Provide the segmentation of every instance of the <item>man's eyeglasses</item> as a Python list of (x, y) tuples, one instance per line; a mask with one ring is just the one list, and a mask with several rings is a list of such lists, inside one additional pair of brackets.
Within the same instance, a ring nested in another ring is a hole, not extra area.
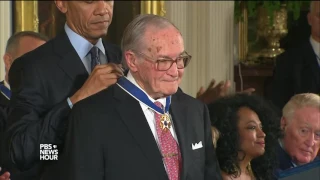
[(177, 64), (177, 68), (179, 69), (183, 69), (188, 65), (190, 61), (192, 56), (191, 56), (186, 52), (184, 50), (183, 54), (176, 58), (175, 60), (171, 58), (161, 58), (155, 59), (148, 56), (143, 53), (138, 51), (133, 51), (136, 53), (142, 56), (147, 60), (156, 64), (156, 69), (159, 71), (166, 71), (171, 68), (172, 64), (175, 63)]

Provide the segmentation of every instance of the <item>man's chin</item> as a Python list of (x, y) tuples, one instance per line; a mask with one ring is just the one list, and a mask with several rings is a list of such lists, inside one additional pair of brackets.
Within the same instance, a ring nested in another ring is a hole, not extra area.
[(107, 35), (108, 31), (107, 28), (106, 30), (97, 30), (94, 35), (93, 35), (95, 39), (103, 38)]
[(301, 165), (303, 165), (311, 162), (312, 160), (313, 159), (309, 156), (307, 157), (303, 156), (305, 157), (300, 157), (296, 159), (296, 164)]
[(170, 96), (176, 93), (178, 89), (178, 87), (176, 88), (171, 88), (163, 92), (163, 94), (165, 97)]

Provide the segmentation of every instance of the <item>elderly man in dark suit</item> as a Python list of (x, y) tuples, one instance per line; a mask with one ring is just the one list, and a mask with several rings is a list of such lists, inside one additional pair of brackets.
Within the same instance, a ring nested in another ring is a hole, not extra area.
[(284, 133), (284, 137), (279, 140), (278, 153), (279, 166), (278, 166), (277, 170), (280, 171), (309, 163), (315, 160), (320, 160), (317, 156), (320, 146), (320, 108), (320, 96), (316, 94), (310, 93), (304, 93), (302, 94), (298, 94), (292, 97), (287, 104), (283, 107), (283, 116), (281, 120), (281, 128)]
[(304, 43), (299, 47), (287, 50), (286, 52), (280, 55), (276, 62), (275, 74), (274, 75), (272, 98), (273, 103), (279, 107), (281, 110), (291, 97), (296, 94), (309, 92), (312, 93), (320, 94), (320, 15), (320, 1), (312, 1), (310, 7), (310, 11), (308, 14), (308, 21), (311, 27), (311, 37)]
[(129, 71), (126, 77), (120, 78), (116, 84), (101, 92), (82, 101), (76, 105), (70, 115), (68, 132), (65, 147), (65, 151), (61, 158), (63, 163), (60, 171), (66, 171), (60, 177), (70, 180), (85, 180), (89, 179), (104, 180), (136, 179), (143, 180), (221, 180), (221, 175), (212, 142), (209, 115), (205, 104), (183, 93), (178, 88), (185, 69), (192, 57), (185, 52), (183, 40), (179, 30), (169, 21), (162, 17), (154, 15), (140, 15), (127, 26), (122, 41), (123, 59)]
[[(0, 134), (0, 138), (3, 137), (3, 132), (5, 127), (7, 123), (7, 115), (10, 97), (11, 97), (11, 92), (9, 83), (8, 78), (8, 74), (12, 63), (19, 57), (28, 52), (33, 50), (42, 45), (49, 39), (42, 34), (31, 31), (22, 31), (13, 35), (8, 39), (5, 52), (3, 59), (5, 67), (5, 79), (0, 82)], [(2, 165), (2, 169), (8, 169), (4, 165), (7, 158), (5, 157), (0, 157), (0, 168)], [(3, 139), (0, 139), (0, 153), (4, 145), (1, 141)], [(6, 171), (1, 171), (5, 173), (1, 176), (0, 175), (0, 179), (4, 177), (9, 174), (4, 172)]]
[(6, 156), (10, 158), (15, 167), (19, 169), (22, 173), (31, 169), (36, 169), (32, 175), (23, 177), (23, 180), (33, 179), (40, 179), (42, 173), (46, 172), (54, 162), (46, 161), (40, 161), (40, 144), (52, 144), (56, 145), (62, 154), (64, 137), (67, 123), (67, 119), (72, 107), (80, 101), (108, 87), (116, 82), (118, 77), (123, 75), (121, 68), (118, 64), (121, 62), (121, 50), (116, 46), (102, 41), (102, 38), (107, 34), (108, 28), (112, 20), (114, 1), (66, 1), (56, 0), (55, 3), (59, 10), (66, 15), (66, 23), (64, 29), (61, 33), (41, 47), (21, 57), (14, 62), (9, 73), (9, 80), (12, 92), (11, 103), (10, 105), (11, 111), (8, 117), (8, 127), (5, 132), (6, 150)]

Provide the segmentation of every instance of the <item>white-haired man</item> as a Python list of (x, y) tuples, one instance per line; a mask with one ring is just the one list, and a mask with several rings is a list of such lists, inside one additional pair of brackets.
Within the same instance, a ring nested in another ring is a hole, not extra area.
[(105, 179), (112, 180), (127, 179), (150, 180), (221, 180), (220, 170), (212, 142), (209, 115), (206, 105), (178, 90), (184, 70), (191, 58), (185, 50), (182, 36), (179, 30), (168, 20), (162, 17), (154, 15), (140, 15), (127, 26), (123, 36), (122, 45), (123, 59), (129, 70), (127, 76), (118, 80), (118, 85), (111, 86), (108, 90), (103, 91), (75, 105), (70, 117), (64, 157), (61, 169), (67, 171), (66, 175), (60, 175), (65, 179), (85, 180), (90, 179), (101, 180)]
[(316, 94), (308, 93), (304, 93), (302, 94), (298, 94), (292, 97), (283, 109), (283, 116), (281, 120), (281, 128), (284, 134), (283, 138), (279, 140), (280, 147), (278, 148), (279, 168), (277, 169), (283, 170), (301, 165), (306, 164), (315, 160), (318, 159), (317, 154), (319, 150), (320, 144), (320, 96)]

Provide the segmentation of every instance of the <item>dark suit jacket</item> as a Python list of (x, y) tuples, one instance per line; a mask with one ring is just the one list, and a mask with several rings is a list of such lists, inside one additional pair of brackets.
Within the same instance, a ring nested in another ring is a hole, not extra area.
[[(294, 167), (292, 163), (292, 159), (286, 151), (278, 144), (277, 148), (277, 152), (278, 166), (275, 170), (278, 171), (282, 171), (287, 169), (292, 168)], [(316, 157), (314, 161), (316, 161), (320, 159), (319, 157)]]
[[(70, 108), (67, 102), (67, 98), (72, 96), (84, 83), (88, 77), (88, 73), (78, 55), (69, 40), (65, 32), (63, 32), (45, 44), (19, 58), (12, 65), (9, 74), (9, 81), (11, 86), (12, 94), (10, 106), (11, 111), (8, 117), (8, 128), (6, 131), (7, 155), (19, 170), (24, 171), (34, 168), (38, 165), (45, 170), (46, 164), (41, 163), (51, 163), (47, 161), (40, 162), (39, 157), (40, 151), (39, 144), (57, 144), (61, 153)], [(111, 44), (104, 43), (104, 45), (109, 62), (120, 63), (121, 59), (121, 52), (119, 48)], [(29, 179), (25, 176), (24, 180)]]
[[(65, 147), (65, 151), (61, 158), (66, 172), (59, 176), (71, 180), (86, 180), (90, 179), (99, 180), (168, 180), (167, 176), (159, 149), (139, 103), (116, 85), (115, 85), (75, 105), (69, 119), (69, 128)], [(172, 98), (170, 113), (173, 118), (173, 122), (182, 156), (182, 165), (181, 180), (221, 180), (220, 170), (212, 143), (210, 123), (208, 111), (205, 105), (199, 101), (185, 94), (179, 90)], [(192, 150), (192, 144), (200, 142), (202, 140), (203, 148)]]
[[(9, 103), (9, 99), (8, 99), (1, 93), (0, 93), (0, 167), (4, 168), (3, 169), (4, 170), (0, 172), (0, 175), (5, 172), (6, 168), (5, 169), (4, 166), (6, 158), (1, 156), (1, 155), (4, 150), (3, 138), (1, 138), (2, 137), (4, 136), (4, 132), (7, 120), (7, 112)], [(2, 85), (5, 83), (2, 81), (0, 83)]]
[[(3, 132), (4, 132), (4, 128), (6, 124), (7, 112), (9, 104), (9, 99), (6, 97), (1, 93), (0, 94), (0, 133)], [(4, 81), (2, 81), (1, 80), (0, 85), (3, 85), (4, 83)]]
[(277, 170), (285, 170), (293, 167), (292, 163), (291, 159), (292, 160), (290, 156), (286, 153), (282, 147), (278, 144), (277, 148), (277, 152), (278, 166)]
[(281, 109), (282, 109), (292, 96), (296, 94), (309, 92), (312, 93), (320, 94), (320, 68), (315, 54), (309, 40), (300, 46), (300, 47), (288, 50), (279, 56), (276, 62), (276, 66), (274, 74), (273, 86), (272, 99), (273, 103)]

